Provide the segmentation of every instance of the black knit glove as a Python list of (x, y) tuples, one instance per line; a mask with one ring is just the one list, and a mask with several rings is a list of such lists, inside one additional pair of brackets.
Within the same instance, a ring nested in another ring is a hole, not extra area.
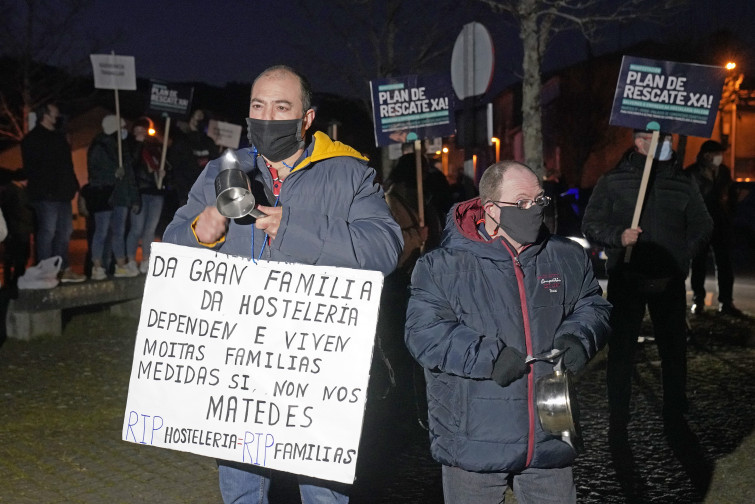
[(491, 378), (503, 388), (523, 376), (528, 370), (528, 366), (525, 362), (526, 356), (515, 348), (508, 346), (503, 348), (496, 361), (493, 370)]
[(588, 360), (588, 356), (581, 341), (577, 336), (570, 334), (566, 334), (557, 338), (554, 343), (554, 348), (564, 350), (563, 359), (563, 363), (567, 370), (576, 373), (584, 368)]

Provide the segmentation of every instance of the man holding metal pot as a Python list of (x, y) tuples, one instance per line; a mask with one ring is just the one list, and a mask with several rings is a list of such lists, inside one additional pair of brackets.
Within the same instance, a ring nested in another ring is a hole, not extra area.
[(537, 413), (537, 384), (554, 376), (553, 356), (571, 372), (579, 372), (606, 342), (610, 305), (604, 298), (588, 257), (581, 245), (550, 233), (543, 224), (543, 210), (550, 202), (537, 175), (528, 167), (512, 160), (491, 165), (480, 179), (480, 198), (457, 204), (449, 213), (440, 246), (419, 259), (412, 274), (411, 296), (408, 307), (405, 340), (412, 355), (425, 369), (432, 455), (442, 466), (445, 503), (500, 503), (510, 483), (519, 503), (575, 503), (576, 493), (571, 466), (578, 453), (566, 432), (548, 432), (545, 417)]
[[(216, 205), (215, 181), (226, 157), (210, 161), (192, 188), (186, 205), (179, 209), (164, 234), (164, 241), (195, 247), (204, 247), (234, 255), (284, 262), (368, 269), (388, 274), (394, 270), (403, 245), (401, 229), (391, 215), (379, 184), (375, 183), (375, 172), (357, 151), (316, 131), (308, 144), (304, 135), (311, 126), (316, 112), (311, 107), (311, 90), (306, 78), (287, 66), (276, 66), (263, 71), (252, 84), (248, 131), (251, 148), (235, 151), (239, 169), (243, 170), (251, 182), (248, 188), (260, 204), (248, 216), (231, 219), (221, 214)], [(264, 467), (218, 460), (220, 487), (224, 503), (267, 503), (272, 471)], [(301, 476), (299, 482), (303, 503), (348, 502), (348, 486)]]

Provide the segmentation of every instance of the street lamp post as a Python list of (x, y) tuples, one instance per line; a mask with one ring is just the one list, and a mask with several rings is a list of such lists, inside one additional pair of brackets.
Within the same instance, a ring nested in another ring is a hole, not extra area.
[(732, 72), (736, 67), (736, 63), (729, 61), (725, 67), (730, 74), (726, 77), (724, 88), (725, 96), (724, 112), (728, 105), (731, 111), (730, 119), (728, 144), (730, 149), (730, 167), (732, 171), (732, 175), (736, 177), (736, 134), (737, 112), (737, 107), (739, 96), (739, 89), (743, 79), (743, 74), (736, 75)]

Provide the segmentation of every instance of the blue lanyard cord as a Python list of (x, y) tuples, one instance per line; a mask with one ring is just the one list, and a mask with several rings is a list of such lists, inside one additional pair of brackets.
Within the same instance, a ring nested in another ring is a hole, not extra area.
[[(251, 256), (254, 264), (257, 264), (257, 260), (260, 260), (269, 238), (268, 234), (266, 234), (259, 255), (255, 261), (254, 256), (254, 233), (255, 227), (251, 225)], [(273, 207), (277, 207), (279, 202), (279, 196), (277, 196)]]

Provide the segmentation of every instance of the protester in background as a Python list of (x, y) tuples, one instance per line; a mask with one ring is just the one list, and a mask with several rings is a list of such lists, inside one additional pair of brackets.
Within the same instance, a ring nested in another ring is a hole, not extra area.
[(693, 258), (691, 268), (691, 276), (690, 280), (693, 293), (692, 313), (698, 315), (704, 312), (706, 292), (705, 281), (709, 248), (713, 251), (718, 289), (719, 313), (727, 315), (740, 316), (744, 314), (733, 304), (733, 289), (734, 277), (731, 259), (733, 243), (733, 221), (736, 199), (730, 168), (722, 164), (725, 147), (717, 141), (709, 140), (702, 144), (695, 163), (688, 167), (687, 171), (696, 181), (703, 197), (708, 211), (713, 220), (713, 230), (709, 245)]
[(451, 199), (452, 203), (457, 203), (471, 199), (477, 196), (478, 192), (476, 187), (472, 178), (465, 174), (463, 166), (453, 168), (449, 168), (448, 180), (451, 193)]
[[(219, 161), (211, 161), (193, 187), (187, 205), (180, 208), (164, 233), (164, 241), (213, 250), (234, 255), (291, 263), (347, 267), (380, 271), (387, 275), (394, 269), (402, 244), (401, 231), (391, 216), (379, 185), (375, 183), (375, 172), (359, 152), (318, 132), (308, 144), (305, 136), (316, 115), (311, 103), (312, 92), (307, 80), (293, 69), (277, 65), (262, 72), (252, 85), (248, 132), (251, 148), (238, 151), (240, 166), (251, 178), (259, 210), (268, 216), (256, 219), (226, 219), (216, 209), (214, 182), (221, 167)], [(219, 460), (220, 492), (225, 503), (267, 503), (272, 470), (263, 467)], [(301, 476), (299, 480), (302, 504), (348, 502), (348, 486)]]
[(575, 503), (576, 491), (572, 471), (576, 450), (559, 436), (544, 431), (532, 403), (536, 379), (553, 373), (553, 363), (544, 362), (526, 363), (526, 357), (548, 354), (554, 349), (564, 349), (563, 363), (570, 372), (579, 372), (604, 344), (608, 331), (609, 305), (592, 270), (591, 263), (582, 247), (566, 238), (551, 235), (543, 224), (543, 211), (550, 202), (537, 175), (529, 167), (511, 160), (489, 166), (480, 180), (480, 197), (457, 204), (448, 215), (441, 245), (418, 260), (412, 276), (411, 295), (407, 311), (405, 340), (410, 352), (426, 371), (432, 456), (441, 464), (445, 504), (502, 503), (507, 486), (511, 483), (518, 503)]
[[(426, 157), (420, 156), (422, 170), (424, 222), (426, 229), (424, 245), (424, 250), (429, 250), (438, 245), (445, 217), (452, 204), (450, 187), (443, 173), (430, 165)], [(402, 229), (408, 226), (417, 227), (419, 208), (418, 204), (416, 156), (413, 152), (401, 156), (384, 184), (384, 188), (389, 198), (399, 198), (414, 214), (415, 223), (401, 223)], [(412, 266), (417, 254), (412, 254), (413, 259), (406, 266)]]
[(655, 155), (638, 227), (631, 227), (645, 164), (652, 138), (652, 131), (634, 130), (634, 146), (628, 150), (617, 165), (598, 180), (584, 213), (582, 231), (587, 239), (606, 248), (608, 281), (607, 298), (613, 305), (607, 365), (607, 376), (609, 411), (609, 440), (614, 452), (623, 452), (628, 445), (627, 427), (631, 418), (631, 384), (638, 339), (646, 308), (649, 312), (661, 360), (661, 373), (663, 384), (663, 418), (669, 441), (675, 443), (686, 424), (684, 416), (688, 409), (686, 392), (687, 360), (686, 292), (685, 281), (692, 258), (703, 249), (711, 234), (713, 224), (697, 186), (682, 170), (672, 146), (672, 135), (662, 133)]
[(6, 219), (8, 230), (8, 235), (4, 243), (3, 268), (4, 285), (15, 293), (17, 288), (17, 279), (24, 274), (31, 252), (31, 236), (34, 230), (34, 214), (29, 200), (27, 188), (28, 179), (23, 168), (10, 173), (10, 180), (3, 189), (0, 201), (0, 207)]
[(197, 109), (192, 114), (188, 124), (188, 130), (185, 132), (177, 128), (173, 131), (173, 139), (167, 155), (172, 168), (171, 175), (171, 185), (177, 199), (178, 207), (186, 205), (189, 192), (192, 186), (209, 161), (219, 156), (219, 150), (212, 139), (206, 134), (207, 124), (205, 111)]
[(155, 233), (163, 208), (165, 190), (163, 185), (165, 170), (160, 170), (160, 147), (149, 139), (147, 133), (152, 121), (145, 117), (134, 122), (128, 144), (133, 161), (134, 172), (140, 203), (132, 208), (130, 216), (130, 226), (126, 240), (126, 251), (128, 259), (128, 268), (132, 270), (136, 269), (136, 254), (140, 240), (142, 249), (141, 263), (137, 269), (143, 274), (147, 274), (151, 244), (155, 238)]
[(71, 270), (69, 262), (69, 244), (73, 229), (72, 200), (80, 187), (74, 171), (70, 145), (63, 134), (56, 127), (59, 121), (60, 113), (58, 106), (52, 102), (46, 102), (36, 109), (37, 124), (24, 138), (21, 143), (21, 150), (24, 168), (28, 178), (28, 194), (35, 212), (36, 222), (35, 242), (36, 248), (36, 262), (55, 256), (61, 256), (62, 264), (60, 282), (83, 282), (87, 277)]
[(91, 279), (96, 280), (103, 280), (107, 277), (104, 254), (106, 241), (110, 231), (110, 242), (116, 262), (114, 273), (114, 277), (132, 277), (140, 274), (135, 264), (127, 266), (125, 240), (126, 226), (129, 209), (137, 207), (139, 200), (132, 165), (132, 158), (128, 150), (123, 149), (121, 161), (118, 156), (117, 135), (121, 135), (123, 141), (127, 136), (126, 123), (121, 118), (119, 127), (117, 115), (107, 115), (102, 122), (102, 132), (95, 137), (89, 148), (87, 158), (88, 163), (89, 185), (87, 200), (87, 208), (94, 216), (95, 227), (91, 247), (92, 269)]

